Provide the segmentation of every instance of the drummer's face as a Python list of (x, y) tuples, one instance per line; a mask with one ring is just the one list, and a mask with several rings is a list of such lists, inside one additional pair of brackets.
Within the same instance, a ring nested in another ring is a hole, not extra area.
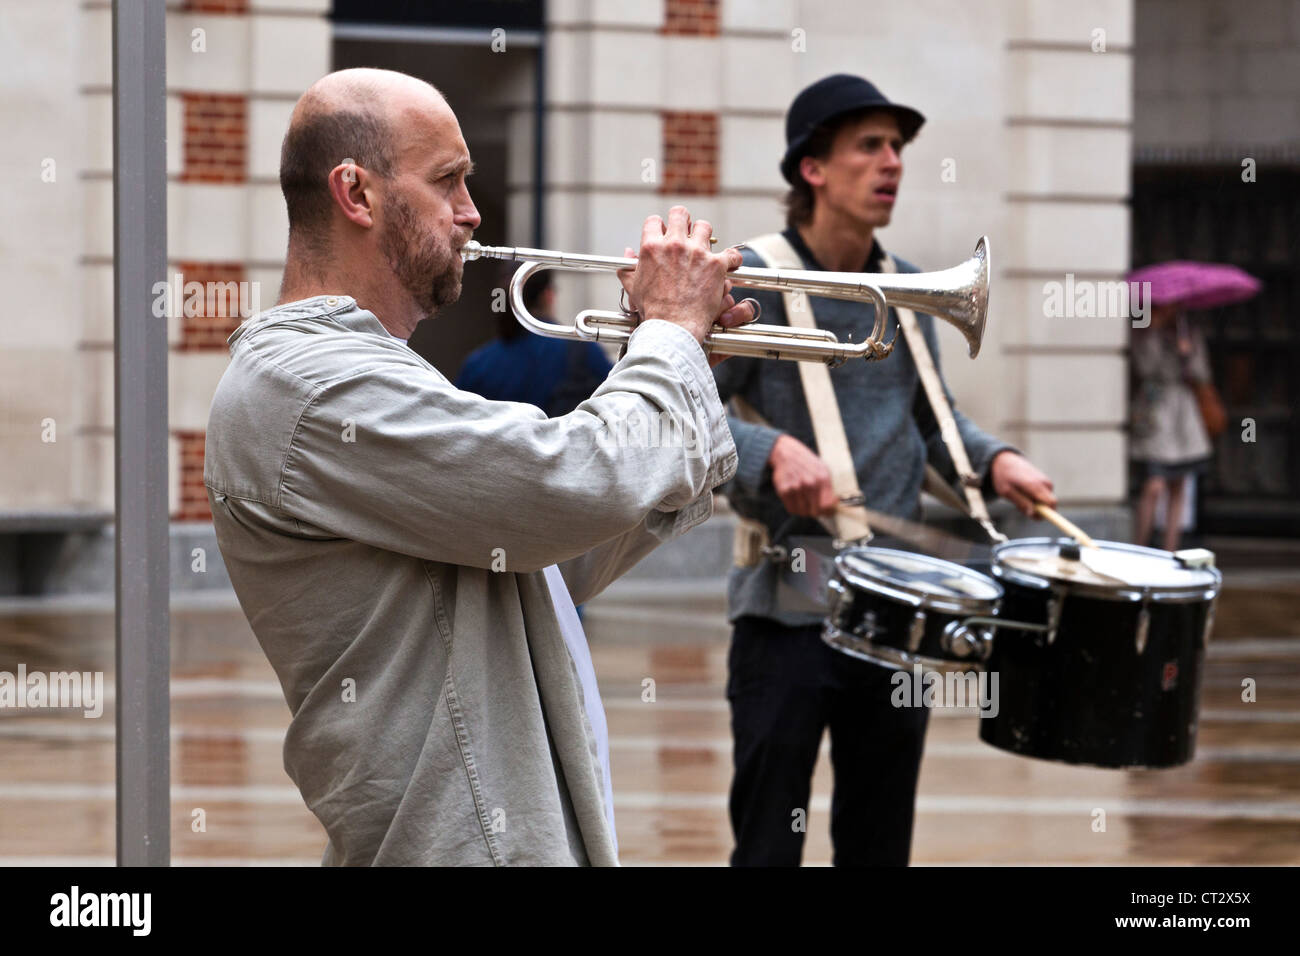
[(803, 173), (813, 187), (816, 200), (838, 215), (855, 222), (862, 228), (871, 229), (889, 224), (898, 194), (903, 170), (901, 155), (904, 143), (896, 117), (884, 112), (872, 112), (847, 122), (836, 132), (829, 155), (823, 159), (805, 158)]

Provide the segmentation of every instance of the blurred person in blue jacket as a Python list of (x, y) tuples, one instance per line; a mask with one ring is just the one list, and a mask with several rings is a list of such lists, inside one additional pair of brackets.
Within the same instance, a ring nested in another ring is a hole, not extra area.
[[(497, 339), (473, 351), (467, 358), (455, 382), (456, 387), (495, 400), (528, 403), (540, 408), (551, 418), (570, 413), (603, 382), (613, 365), (596, 342), (572, 342), (529, 333), (509, 311), (498, 316)], [(555, 294), (551, 273), (547, 271), (534, 276), (524, 285), (524, 303), (532, 314), (544, 320), (554, 320)]]

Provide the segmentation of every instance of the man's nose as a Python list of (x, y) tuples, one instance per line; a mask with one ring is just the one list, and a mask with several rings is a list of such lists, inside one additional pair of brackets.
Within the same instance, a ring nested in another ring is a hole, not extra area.
[(481, 217), (470, 196), (467, 189), (465, 189), (462, 203), (458, 203), (456, 216), (455, 220), (457, 224), (465, 225), (472, 229), (477, 229), (481, 223)]
[(883, 159), (883, 165), (889, 168), (901, 167), (901, 153), (890, 144), (886, 144)]

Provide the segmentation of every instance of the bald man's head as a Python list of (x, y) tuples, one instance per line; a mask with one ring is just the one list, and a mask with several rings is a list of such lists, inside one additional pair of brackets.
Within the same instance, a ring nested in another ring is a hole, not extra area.
[(456, 117), (436, 88), (407, 75), (383, 70), (355, 69), (331, 73), (314, 84), (296, 104), (282, 148), (281, 183), (288, 209), (290, 230), (284, 285), (304, 297), (319, 289), (345, 289), (405, 329), (459, 298), (463, 263), (459, 252), (481, 222), (465, 182), (474, 167)]
[(385, 180), (393, 175), (402, 149), (397, 121), (406, 110), (446, 103), (432, 85), (398, 72), (374, 69), (350, 69), (329, 74), (311, 86), (297, 102), (281, 150), (280, 181), (287, 208), (291, 237), (319, 250), (327, 238), (332, 203), (328, 182), (330, 171), (343, 162), (352, 163)]

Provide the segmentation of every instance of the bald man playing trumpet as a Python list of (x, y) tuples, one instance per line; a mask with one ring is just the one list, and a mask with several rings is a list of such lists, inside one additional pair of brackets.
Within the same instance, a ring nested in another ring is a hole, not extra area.
[[(660, 544), (710, 517), (713, 488), (733, 477), (737, 453), (701, 341), (715, 322), (731, 327), (754, 319), (753, 306), (730, 299), (726, 274), (742, 261), (737, 251), (710, 252), (711, 227), (680, 208), (646, 220), (631, 285), (633, 304), (643, 318), (607, 380), (572, 414), (551, 420), (530, 405), (489, 401), (458, 389), (404, 344), (416, 325), (459, 297), (463, 247), (481, 221), (465, 183), (473, 165), (454, 113), (436, 89), (409, 76), (378, 70), (345, 70), (320, 79), (298, 100), (283, 144), (280, 175), (289, 218), (288, 254), (279, 301), (231, 335), (231, 362), (214, 395), (207, 435), (205, 475), (218, 541), (244, 612), (281, 683), (293, 717), (284, 744), (284, 766), (328, 834), (325, 865), (617, 864), (606, 727), (586, 641), (574, 610)], [(621, 423), (666, 417), (679, 424), (682, 443), (637, 442)]]

